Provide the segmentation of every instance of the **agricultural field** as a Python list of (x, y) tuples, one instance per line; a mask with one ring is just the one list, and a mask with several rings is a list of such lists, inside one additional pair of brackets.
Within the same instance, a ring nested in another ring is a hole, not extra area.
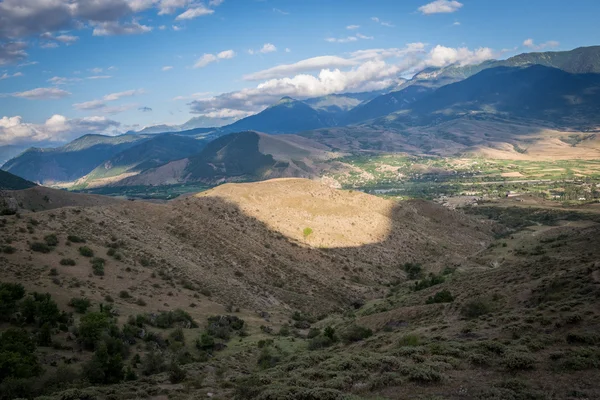
[(490, 198), (505, 197), (510, 194), (535, 194), (548, 199), (570, 202), (588, 202), (600, 199), (600, 160), (566, 160), (546, 161), (512, 160), (473, 158), (456, 158), (424, 157), (393, 154), (395, 155), (352, 156), (337, 160), (348, 166), (347, 171), (340, 173), (335, 173), (332, 177), (346, 189), (356, 189), (379, 195), (386, 195), (404, 198), (419, 198), (432, 199), (463, 195)]
[(201, 192), (211, 188), (211, 186), (198, 183), (192, 184), (165, 185), (157, 186), (134, 186), (112, 187), (106, 187), (84, 190), (75, 190), (74, 192), (121, 197), (133, 199), (158, 200), (170, 200), (178, 197), (183, 194)]

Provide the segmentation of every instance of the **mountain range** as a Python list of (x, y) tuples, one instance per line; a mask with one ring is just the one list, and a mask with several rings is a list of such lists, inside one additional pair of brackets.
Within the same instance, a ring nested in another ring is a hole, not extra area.
[[(155, 185), (193, 181), (216, 182), (231, 180), (253, 180), (284, 176), (309, 176), (318, 172), (318, 165), (331, 154), (367, 151), (400, 151), (418, 154), (441, 154), (448, 155), (492, 149), (522, 148), (523, 144), (540, 143), (560, 151), (562, 136), (583, 135), (592, 149), (600, 150), (594, 133), (600, 123), (600, 45), (562, 52), (526, 53), (504, 60), (494, 60), (475, 65), (446, 67), (421, 71), (391, 91), (332, 95), (304, 100), (285, 97), (259, 113), (218, 128), (196, 128), (175, 132), (151, 134), (140, 133), (117, 136), (86, 135), (62, 147), (51, 149), (29, 149), (4, 164), (3, 169), (33, 182), (81, 187), (145, 184)], [(283, 134), (273, 154), (261, 148), (262, 144)], [(297, 156), (299, 140), (307, 154)], [(489, 129), (493, 124), (493, 131), (481, 132), (473, 127)], [(569, 151), (576, 155), (578, 147), (572, 145)], [(455, 131), (457, 126), (468, 127), (461, 132)]]

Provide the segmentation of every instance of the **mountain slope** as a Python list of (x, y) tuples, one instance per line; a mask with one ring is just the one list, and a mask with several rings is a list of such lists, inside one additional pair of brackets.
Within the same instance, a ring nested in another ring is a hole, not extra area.
[(136, 176), (126, 178), (110, 185), (112, 186), (159, 185), (192, 182), (202, 182), (212, 184), (227, 181), (250, 181), (282, 177), (308, 177), (316, 175), (321, 168), (318, 164), (336, 156), (326, 146), (320, 145), (308, 139), (292, 135), (279, 135), (273, 136), (250, 131), (227, 134), (212, 141), (199, 153), (184, 159), (171, 162), (162, 166), (148, 170)]
[(0, 170), (0, 190), (18, 190), (25, 189), (36, 186), (35, 184), (31, 182), (12, 174), (2, 170)]
[(61, 147), (44, 149), (31, 148), (4, 164), (2, 169), (31, 181), (46, 184), (70, 181), (80, 178), (90, 172), (105, 160), (147, 138), (146, 136), (134, 135), (109, 136), (97, 135), (85, 135)]
[(148, 169), (157, 167), (172, 161), (185, 158), (200, 151), (204, 146), (204, 142), (193, 138), (174, 134), (162, 134), (153, 137), (125, 150), (106, 160), (85, 177), (85, 185), (94, 184), (94, 181), (117, 177), (120, 175), (135, 174)]
[(571, 74), (558, 69), (536, 65), (528, 67), (499, 67), (488, 69), (462, 81), (439, 88), (428, 96), (412, 104), (410, 108), (379, 119), (377, 123), (385, 124), (392, 122), (408, 125), (423, 125), (436, 123), (466, 115), (485, 114), (542, 121), (546, 124), (556, 124), (563, 126), (584, 128), (591, 127), (600, 122), (600, 89), (600, 74)]
[(305, 103), (288, 97), (284, 97), (278, 102), (259, 113), (245, 118), (220, 129), (224, 132), (235, 132), (251, 130), (273, 134), (291, 133), (323, 127), (330, 125), (326, 117)]

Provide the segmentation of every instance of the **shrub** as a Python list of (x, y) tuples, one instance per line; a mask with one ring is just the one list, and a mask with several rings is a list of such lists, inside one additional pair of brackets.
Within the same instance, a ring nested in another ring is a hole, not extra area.
[(93, 257), (94, 255), (94, 253), (92, 249), (86, 246), (83, 246), (79, 247), (79, 252), (82, 256), (87, 257)]
[(64, 266), (74, 266), (76, 265), (76, 261), (70, 258), (63, 258), (62, 260), (61, 258), (60, 264)]
[(44, 239), (47, 245), (53, 247), (57, 246), (59, 242), (56, 234), (49, 234), (44, 237)]
[(33, 251), (43, 253), (48, 253), (52, 250), (46, 243), (40, 242), (34, 242), (30, 244), (30, 249)]
[(165, 370), (164, 356), (159, 353), (154, 351), (150, 351), (150, 352), (146, 354), (142, 360), (142, 371), (144, 375), (151, 375), (159, 373)]
[(109, 303), (113, 303), (114, 301), (113, 297), (109, 295), (106, 295), (104, 298), (105, 301)]
[(429, 277), (415, 283), (413, 288), (415, 291), (419, 291), (439, 284), (444, 283), (445, 279), (443, 276), (430, 273)]
[(51, 268), (49, 274), (49, 276), (58, 276), (58, 270), (55, 268)]
[(420, 279), (422, 275), (422, 268), (420, 264), (412, 263), (408, 262), (410, 263), (405, 263), (403, 268), (404, 270), (407, 274), (408, 279), (411, 280)]
[(319, 335), (311, 339), (308, 344), (308, 349), (311, 350), (316, 350), (328, 347), (336, 343), (336, 341), (329, 337), (323, 335)]
[(90, 261), (94, 275), (101, 276), (105, 275), (104, 274), (104, 269), (105, 261), (103, 258), (95, 257), (90, 260)]
[(53, 301), (48, 293), (44, 294), (33, 292), (20, 303), (20, 311), (26, 322), (31, 324), (34, 323), (38, 326), (43, 326), (43, 324), (48, 323), (52, 326), (55, 326), (59, 321), (64, 320), (64, 316), (58, 308), (57, 304)]
[(16, 248), (12, 246), (8, 245), (4, 246), (2, 246), (1, 251), (6, 254), (13, 254), (16, 252)]
[(25, 289), (21, 284), (5, 283), (0, 283), (0, 320), (8, 320), (12, 314), (16, 311), (17, 307), (17, 301), (21, 300), (25, 295)]
[(91, 302), (89, 299), (85, 298), (72, 298), (69, 303), (68, 305), (74, 308), (76, 312), (81, 314), (85, 314), (90, 306), (91, 306)]
[(68, 241), (75, 243), (85, 243), (86, 241), (85, 239), (75, 235), (68, 235), (67, 238)]
[(487, 299), (480, 298), (468, 302), (462, 307), (461, 311), (462, 315), (469, 319), (473, 319), (491, 313), (492, 307), (490, 303)]
[(355, 342), (360, 341), (369, 337), (373, 334), (372, 330), (368, 328), (356, 325), (353, 325), (348, 328), (341, 334), (341, 338), (347, 343)]
[(309, 227), (305, 227), (307, 228), (304, 228), (303, 233), (304, 238), (306, 239), (313, 233), (313, 229)]
[(451, 292), (446, 289), (443, 290), (439, 292), (438, 292), (433, 296), (431, 296), (427, 299), (426, 304), (442, 303), (446, 303), (453, 302), (454, 298), (451, 293)]
[(320, 335), (321, 333), (320, 329), (316, 328), (311, 328), (308, 333), (307, 336), (308, 339), (311, 339)]
[(196, 346), (199, 350), (206, 351), (211, 351), (214, 349), (215, 343), (213, 336), (212, 336), (206, 332), (202, 334), (200, 338), (196, 340)]
[(124, 290), (119, 292), (119, 297), (123, 299), (127, 299), (131, 298), (131, 295), (128, 293), (129, 292)]
[(425, 384), (434, 383), (439, 382), (443, 380), (443, 375), (428, 365), (409, 365), (411, 366), (406, 366), (401, 369), (401, 373), (407, 376), (410, 381)]
[(169, 379), (172, 384), (175, 384), (181, 382), (185, 379), (187, 375), (186, 371), (181, 368), (178, 363), (172, 362), (169, 366), (168, 371), (169, 375)]
[(111, 321), (108, 315), (102, 312), (94, 312), (85, 314), (81, 318), (78, 330), (79, 334), (79, 338), (83, 345), (88, 348), (94, 348), (104, 332), (108, 330), (111, 325)]
[(409, 334), (401, 337), (399, 341), (399, 345), (402, 346), (418, 346), (420, 343), (420, 339), (418, 335), (414, 334)]
[(269, 347), (263, 347), (260, 354), (257, 362), (260, 368), (265, 369), (270, 368), (276, 366), (281, 359), (280, 355), (275, 354), (273, 349)]
[(503, 364), (507, 370), (512, 371), (533, 369), (536, 361), (534, 357), (530, 354), (526, 352), (521, 351), (521, 352), (512, 351), (505, 354), (503, 360)]
[(207, 328), (207, 332), (213, 336), (221, 339), (228, 340), (231, 334), (235, 331), (241, 332), (245, 326), (245, 322), (237, 316), (232, 316), (228, 315), (226, 316), (219, 316), (209, 317), (208, 320), (209, 324)]
[[(9, 328), (0, 335), (0, 358), (2, 366), (0, 370), (0, 381), (10, 378), (20, 379), (38, 376), (42, 373), (42, 369), (38, 362), (35, 352), (36, 346), (26, 330), (14, 328)], [(2, 395), (6, 395), (5, 391), (1, 391)]]

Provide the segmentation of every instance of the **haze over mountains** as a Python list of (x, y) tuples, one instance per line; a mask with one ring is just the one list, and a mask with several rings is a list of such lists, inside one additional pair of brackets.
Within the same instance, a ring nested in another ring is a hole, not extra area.
[[(530, 156), (539, 156), (535, 146), (559, 152), (564, 145), (572, 156), (582, 149), (581, 156), (594, 157), (600, 155), (596, 132), (600, 123), (600, 46), (562, 52), (526, 53), (505, 60), (485, 62), (477, 65), (455, 66), (422, 71), (390, 93), (376, 92), (334, 95), (302, 101), (286, 97), (261, 112), (220, 128), (199, 128), (167, 134), (130, 134), (114, 137), (87, 135), (57, 149), (30, 149), (4, 164), (3, 169), (34, 182), (49, 184), (74, 182), (85, 186), (159, 184), (193, 181), (257, 180), (267, 177), (298, 176), (314, 176), (321, 167), (315, 167), (326, 153), (358, 151), (403, 151), (411, 153), (456, 155), (462, 152), (501, 151), (502, 157), (523, 156), (519, 148), (531, 148)], [(277, 150), (260, 148), (256, 139), (264, 137), (250, 131), (275, 135), (296, 133), (295, 140), (283, 138)], [(452, 131), (455, 124), (494, 125), (494, 133), (471, 135)], [(573, 147), (563, 142), (570, 134), (580, 138)], [(303, 137), (302, 154), (297, 156), (298, 136)]]

